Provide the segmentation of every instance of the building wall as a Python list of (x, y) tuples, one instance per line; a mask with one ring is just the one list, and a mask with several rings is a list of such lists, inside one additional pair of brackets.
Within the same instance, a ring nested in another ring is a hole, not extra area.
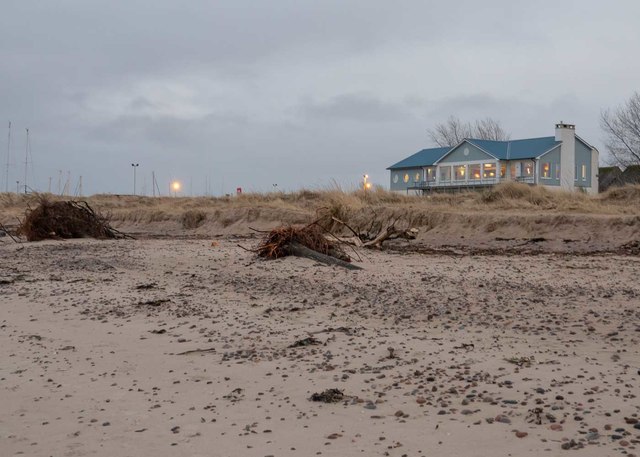
[[(575, 163), (576, 167), (575, 184), (576, 187), (588, 188), (591, 187), (592, 179), (592, 151), (580, 141), (576, 141), (575, 146)], [(582, 180), (582, 166), (586, 165), (586, 179)]]
[[(561, 180), (557, 171), (561, 164), (561, 148), (558, 147), (540, 157), (537, 168), (538, 176), (537, 182), (541, 185), (550, 186), (561, 186)], [(544, 164), (546, 163), (550, 164), (550, 178), (544, 178), (543, 175)], [(561, 168), (559, 172), (562, 172)]]
[[(423, 168), (412, 168), (408, 169), (402, 169), (390, 170), (390, 191), (406, 191), (407, 188), (412, 187), (417, 183), (424, 180)], [(405, 183), (405, 176), (409, 178)]]
[(493, 156), (489, 155), (473, 145), (465, 142), (453, 150), (438, 163), (460, 162), (484, 160), (493, 161), (497, 160)]
[(598, 170), (599, 170), (599, 151), (595, 148), (591, 150), (591, 181), (592, 185), (587, 191), (591, 194), (598, 194), (600, 189), (599, 188)]

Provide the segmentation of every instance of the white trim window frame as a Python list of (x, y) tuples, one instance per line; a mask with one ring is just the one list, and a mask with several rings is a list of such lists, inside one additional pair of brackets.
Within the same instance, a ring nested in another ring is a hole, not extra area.
[[(446, 164), (440, 165), (439, 163), (436, 168), (437, 184), (440, 185), (451, 185), (452, 183), (452, 168), (450, 164)], [(442, 169), (443, 167), (447, 167), (449, 168), (448, 179), (444, 180), (442, 178)]]
[[(448, 162), (438, 163), (436, 167), (436, 174), (438, 178), (437, 185), (447, 186), (465, 184), (491, 184), (499, 182), (499, 177), (489, 178), (482, 179), (483, 164), (487, 163), (491, 163), (495, 165), (496, 171), (499, 165), (499, 160), (491, 158), (492, 159), (456, 162)], [(442, 166), (450, 167), (450, 174), (451, 180), (444, 182), (440, 179), (440, 167)], [(465, 175), (465, 180), (455, 180), (454, 170), (461, 166), (466, 166)], [(480, 179), (470, 179), (471, 169), (471, 165), (480, 165)]]
[[(466, 182), (468, 178), (468, 168), (467, 164), (461, 164), (454, 167), (452, 167), (453, 173), (453, 181), (457, 183), (464, 182)], [(461, 170), (463, 172), (461, 173), (463, 177), (459, 179), (458, 175)]]
[[(547, 180), (548, 180), (552, 179), (551, 174), (552, 162), (541, 162), (540, 177), (540, 179)], [(547, 165), (547, 166), (545, 170), (545, 165)]]

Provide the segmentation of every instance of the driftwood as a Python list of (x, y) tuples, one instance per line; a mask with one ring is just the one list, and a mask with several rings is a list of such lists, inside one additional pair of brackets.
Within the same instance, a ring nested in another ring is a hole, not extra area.
[(91, 237), (99, 239), (112, 239), (133, 238), (109, 226), (108, 217), (96, 212), (86, 201), (51, 201), (44, 197), (40, 197), (38, 206), (34, 209), (28, 208), (18, 230), (18, 234), (26, 237), (28, 241), (38, 241), (48, 239), (62, 239)]
[(386, 229), (371, 237), (365, 234), (351, 237), (340, 237), (339, 240), (343, 243), (358, 247), (382, 249), (382, 245), (386, 240), (401, 239), (411, 240), (416, 238), (418, 233), (418, 229), (412, 228), (403, 230), (395, 228), (395, 225), (389, 225)]
[(398, 239), (400, 238), (409, 240), (414, 239), (417, 237), (418, 230), (414, 228), (403, 230), (396, 229), (394, 224), (388, 227), (382, 232), (372, 240), (363, 243), (361, 247), (371, 248), (375, 248), (382, 249), (382, 243), (387, 240)]
[(197, 349), (189, 350), (175, 354), (178, 355), (187, 355), (198, 354), (213, 353), (217, 352), (215, 348), (205, 348), (201, 349), (199, 348)]
[(285, 226), (279, 227), (267, 232), (262, 242), (255, 250), (260, 257), (271, 259), (275, 259), (289, 255), (293, 255), (289, 248), (293, 243), (297, 243), (322, 254), (339, 258), (345, 261), (350, 261), (349, 257), (341, 248), (339, 244), (327, 238), (327, 231), (316, 222), (302, 226)]
[(278, 227), (266, 233), (260, 245), (255, 249), (245, 249), (257, 253), (260, 258), (275, 259), (291, 255), (308, 258), (327, 265), (335, 265), (354, 270), (359, 270), (363, 268), (350, 264), (351, 259), (342, 248), (345, 244), (316, 221), (307, 225)]
[(358, 266), (337, 258), (317, 252), (317, 251), (310, 249), (300, 243), (293, 241), (288, 244), (288, 250), (291, 255), (308, 258), (324, 264), (341, 266), (342, 267), (353, 270), (362, 270), (362, 268)]
[(350, 225), (346, 222), (334, 216), (328, 216), (328, 223), (347, 229), (354, 236), (342, 237), (337, 238), (342, 243), (357, 247), (382, 249), (382, 245), (386, 240), (401, 239), (411, 240), (417, 238), (418, 230), (414, 228), (400, 229), (396, 228), (397, 219), (387, 224), (385, 229), (381, 220), (372, 209), (373, 215), (371, 222), (368, 228), (356, 227)]
[(0, 230), (8, 236), (16, 243), (21, 243), (21, 241), (20, 240), (15, 238), (10, 232), (8, 228), (6, 227), (1, 223), (0, 224)]

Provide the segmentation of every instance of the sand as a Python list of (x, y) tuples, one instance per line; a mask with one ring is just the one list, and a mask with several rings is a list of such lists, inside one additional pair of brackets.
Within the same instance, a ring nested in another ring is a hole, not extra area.
[[(40, 456), (427, 456), (640, 455), (640, 309), (639, 256), (551, 254), (472, 255), (468, 253), (361, 252), (363, 271), (349, 271), (298, 258), (263, 261), (235, 245), (253, 246), (257, 240), (228, 238), (195, 240), (51, 241), (18, 245), (6, 240), (0, 243), (0, 456)], [(310, 402), (312, 394), (334, 388), (345, 396), (337, 403)], [(310, 335), (320, 344), (289, 347)]]

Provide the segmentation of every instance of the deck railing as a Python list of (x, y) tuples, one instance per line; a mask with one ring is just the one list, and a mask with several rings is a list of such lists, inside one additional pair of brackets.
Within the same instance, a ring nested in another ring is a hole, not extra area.
[(452, 180), (436, 182), (437, 181), (414, 181), (412, 186), (408, 189), (424, 189), (450, 187), (467, 187), (488, 186), (495, 185), (501, 182), (506, 182), (513, 181), (531, 184), (535, 183), (535, 176), (522, 176), (514, 179), (508, 178), (485, 178), (465, 180)]

